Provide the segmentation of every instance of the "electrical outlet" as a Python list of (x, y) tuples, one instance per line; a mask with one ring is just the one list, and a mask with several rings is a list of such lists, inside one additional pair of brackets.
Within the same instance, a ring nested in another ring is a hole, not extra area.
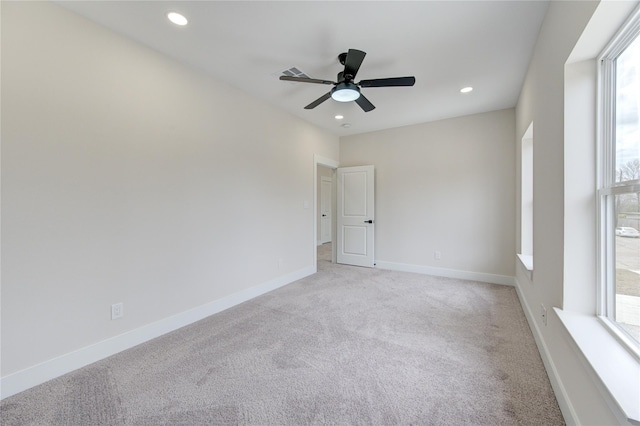
[(278, 269), (282, 269), (283, 265), (283, 261), (284, 262), (282, 258), (279, 258), (278, 261)]
[(113, 320), (124, 317), (124, 312), (123, 303), (121, 302), (111, 305), (111, 319)]
[(542, 320), (543, 323), (546, 327), (547, 323), (547, 311), (546, 307), (542, 304), (541, 303), (540, 313)]
[(434, 259), (437, 260), (441, 260), (441, 252), (437, 250), (434, 253)]

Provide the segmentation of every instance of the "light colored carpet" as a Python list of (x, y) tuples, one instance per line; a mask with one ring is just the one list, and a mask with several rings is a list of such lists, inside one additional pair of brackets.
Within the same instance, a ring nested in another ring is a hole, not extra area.
[(352, 424), (375, 425), (416, 424), (441, 425), (558, 425), (564, 422), (513, 287), (405, 273), (330, 264), (330, 244), (319, 248), (319, 273), (149, 342), (9, 398), (0, 403), (0, 422), (3, 426), (39, 424), (72, 425), (158, 425), (241, 424), (261, 425)]

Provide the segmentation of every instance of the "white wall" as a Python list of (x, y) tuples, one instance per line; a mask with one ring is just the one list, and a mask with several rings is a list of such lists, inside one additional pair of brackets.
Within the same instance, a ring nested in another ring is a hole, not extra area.
[[(314, 226), (313, 205), (314, 154), (338, 160), (338, 139), (248, 96), (47, 2), (2, 2), (2, 377), (287, 274), (314, 268)], [(125, 318), (110, 321), (110, 304), (123, 301)]]
[[(376, 263), (411, 265), (427, 272), (438, 271), (431, 268), (479, 273), (507, 277), (514, 277), (515, 229), (515, 144), (514, 109), (509, 109), (341, 138), (340, 151), (341, 166), (373, 164), (376, 169)], [(434, 251), (441, 251), (441, 260), (434, 260)]]
[[(580, 355), (571, 338), (551, 307), (570, 308), (587, 303), (592, 315), (595, 307), (595, 287), (587, 285), (595, 279), (595, 200), (593, 196), (595, 181), (595, 146), (593, 142), (594, 124), (591, 120), (580, 120), (572, 116), (574, 109), (585, 109), (579, 105), (595, 103), (595, 85), (583, 84), (584, 76), (595, 74), (595, 63), (583, 62), (566, 69), (565, 64), (599, 2), (575, 2), (551, 2), (543, 24), (516, 109), (516, 134), (519, 140), (531, 122), (535, 122), (534, 163), (533, 255), (534, 259), (533, 281), (529, 279), (518, 265), (517, 274), (518, 290), (536, 337), (565, 417), (570, 424), (601, 425), (620, 424), (620, 418), (610, 408), (584, 358)], [(582, 285), (581, 302), (563, 300), (570, 286)], [(583, 163), (587, 171), (576, 180), (575, 169), (566, 168), (567, 164)], [(547, 307), (548, 325), (544, 324), (539, 313), (541, 304)], [(565, 85), (566, 77), (572, 82), (570, 86)], [(569, 251), (567, 244), (574, 244), (574, 248)], [(516, 159), (520, 158), (519, 148)]]

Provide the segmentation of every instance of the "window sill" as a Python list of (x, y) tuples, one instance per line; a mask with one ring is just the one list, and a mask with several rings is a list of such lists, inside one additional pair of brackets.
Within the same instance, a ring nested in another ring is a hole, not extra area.
[(526, 273), (529, 280), (531, 281), (533, 276), (533, 256), (531, 255), (517, 254), (517, 256), (520, 262)]
[(554, 309), (562, 323), (571, 336), (581, 353), (586, 359), (593, 371), (608, 393), (611, 400), (624, 414), (629, 422), (635, 425), (640, 425), (640, 380), (640, 363), (607, 329), (595, 316), (566, 311), (554, 307)]

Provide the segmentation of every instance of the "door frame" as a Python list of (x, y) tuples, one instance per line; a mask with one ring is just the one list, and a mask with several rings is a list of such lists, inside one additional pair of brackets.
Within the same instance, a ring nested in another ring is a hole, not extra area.
[[(339, 162), (335, 160), (315, 154), (314, 155), (314, 159), (313, 172), (314, 176), (313, 183), (313, 193), (314, 191), (313, 204), (314, 207), (313, 212), (313, 238), (312, 242), (313, 246), (313, 263), (314, 269), (317, 273), (317, 266), (318, 216), (318, 211), (319, 207), (318, 202), (318, 175), (317, 170), (318, 166), (321, 166), (333, 169), (333, 175), (332, 180), (334, 187), (336, 183), (335, 178), (335, 171), (339, 166)], [(336, 250), (335, 246), (336, 236), (336, 232), (335, 219), (332, 222), (332, 246), (332, 262), (336, 263)], [(336, 204), (336, 191), (332, 190), (332, 209), (334, 209)]]

